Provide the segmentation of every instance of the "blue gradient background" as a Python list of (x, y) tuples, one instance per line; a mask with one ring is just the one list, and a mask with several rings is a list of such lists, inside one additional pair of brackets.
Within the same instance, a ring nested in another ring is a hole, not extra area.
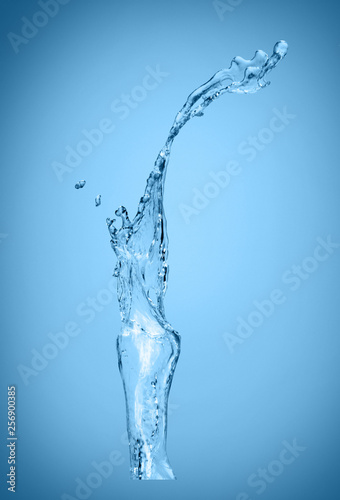
[[(23, 15), (30, 19), (39, 8), (35, 0), (1, 2), (2, 115), (1, 210), (0, 233), (9, 235), (0, 241), (2, 326), (1, 445), (1, 496), (7, 498), (6, 409), (7, 385), (17, 384), (17, 500), (61, 499), (64, 492), (75, 497), (76, 477), (85, 480), (94, 470), (90, 462), (106, 460), (112, 450), (120, 451), (125, 462), (91, 494), (90, 499), (157, 499), (234, 500), (241, 491), (256, 499), (256, 490), (246, 485), (248, 476), (278, 457), (284, 440), (296, 441), (307, 449), (259, 496), (265, 500), (338, 498), (339, 494), (339, 290), (340, 250), (336, 250), (294, 293), (280, 279), (284, 272), (314, 253), (318, 237), (330, 236), (340, 243), (339, 219), (338, 122), (339, 39), (338, 34), (339, 5), (334, 2), (245, 0), (220, 20), (211, 1), (71, 1), (15, 55), (6, 35), (10, 31), (20, 33)], [(120, 319), (115, 296), (88, 324), (76, 307), (108, 286), (115, 263), (104, 219), (123, 203), (133, 216), (154, 161), (174, 117), (189, 93), (237, 55), (250, 59), (257, 48), (270, 53), (275, 42), (283, 37), (290, 45), (288, 56), (270, 76), (270, 87), (253, 96), (226, 95), (210, 107), (203, 118), (188, 123), (175, 142), (166, 185), (166, 208), (170, 246), (170, 277), (166, 305), (168, 319), (182, 336), (182, 351), (170, 396), (171, 411), (168, 434), (168, 453), (178, 481), (133, 483), (128, 476), (128, 449), (124, 443), (125, 407), (115, 348)], [(266, 299), (274, 288), (281, 288), (288, 299), (231, 355), (223, 339), (224, 332), (235, 333), (238, 316), (246, 317), (254, 309), (253, 301)], [(81, 129), (93, 129), (106, 116), (115, 124), (115, 130), (59, 184), (50, 163), (64, 160), (66, 145), (74, 147), (82, 138)], [(239, 160), (243, 172), (187, 225), (178, 206), (192, 203), (193, 188), (203, 189), (211, 171), (219, 171), (231, 160)], [(77, 322), (81, 331), (26, 387), (17, 370), (19, 364), (30, 366), (33, 348), (40, 352), (49, 341), (48, 334), (62, 331), (69, 320)], [(276, 107), (297, 116), (251, 163), (238, 153), (239, 144), (268, 125)], [(147, 67), (158, 65), (169, 75), (123, 120), (109, 108), (112, 101), (141, 84)], [(74, 191), (75, 181), (84, 178), (88, 183), (82, 191)], [(102, 206), (94, 208), (94, 197), (102, 193)]]

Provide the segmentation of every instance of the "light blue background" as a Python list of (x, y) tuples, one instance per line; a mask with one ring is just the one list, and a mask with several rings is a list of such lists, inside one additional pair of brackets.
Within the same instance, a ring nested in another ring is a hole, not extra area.
[[(114, 449), (120, 451), (124, 460), (89, 498), (94, 499), (156, 499), (235, 500), (239, 492), (269, 500), (338, 498), (339, 445), (339, 248), (294, 293), (282, 280), (283, 273), (313, 254), (319, 236), (340, 242), (338, 153), (339, 9), (338, 2), (245, 0), (220, 19), (211, 1), (69, 1), (16, 55), (7, 38), (8, 32), (20, 33), (23, 15), (30, 19), (40, 7), (32, 0), (1, 3), (2, 109), (1, 216), (0, 233), (8, 235), (0, 242), (2, 315), (1, 458), (1, 495), (6, 495), (6, 386), (17, 384), (17, 500), (61, 499), (64, 492), (74, 496), (77, 476), (85, 480), (94, 470), (90, 462), (106, 460)], [(115, 348), (120, 319), (115, 296), (89, 323), (77, 313), (77, 307), (107, 288), (115, 263), (104, 220), (122, 203), (134, 215), (148, 175), (174, 117), (188, 94), (237, 55), (250, 59), (257, 48), (270, 53), (275, 42), (283, 38), (289, 42), (289, 54), (270, 76), (270, 87), (253, 96), (226, 95), (209, 108), (203, 118), (189, 122), (175, 142), (167, 178), (165, 202), (170, 242), (170, 278), (166, 304), (167, 318), (182, 336), (182, 350), (170, 396), (168, 451), (177, 482), (131, 482), (128, 477), (128, 452), (124, 442), (125, 407)], [(222, 336), (227, 332), (235, 334), (238, 316), (247, 317), (254, 308), (253, 301), (267, 299), (274, 288), (280, 288), (288, 299), (231, 354)], [(116, 127), (60, 184), (50, 164), (64, 161), (67, 145), (75, 147), (82, 138), (82, 129), (95, 129), (102, 118), (110, 118)], [(243, 171), (187, 225), (178, 207), (192, 202), (194, 187), (202, 191), (212, 171), (222, 170), (230, 160), (238, 160)], [(18, 372), (18, 364), (30, 366), (33, 348), (40, 352), (50, 341), (47, 334), (61, 332), (67, 322), (76, 321), (81, 332), (25, 386)], [(283, 440), (294, 440), (307, 449), (260, 495), (246, 483), (249, 476), (279, 457)], [(238, 152), (239, 144), (268, 126), (274, 110), (285, 108), (297, 117), (250, 162)], [(148, 66), (157, 67), (170, 74), (123, 120), (110, 109), (111, 102), (142, 84)], [(74, 190), (76, 180), (87, 179), (84, 190)], [(101, 192), (103, 205), (95, 209), (94, 198)]]

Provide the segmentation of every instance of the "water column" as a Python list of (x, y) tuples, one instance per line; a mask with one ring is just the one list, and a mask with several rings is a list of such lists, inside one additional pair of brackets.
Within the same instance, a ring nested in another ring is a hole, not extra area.
[(145, 191), (140, 201), (136, 216), (131, 222), (125, 207), (119, 207), (114, 214), (121, 219), (121, 228), (115, 228), (115, 219), (106, 219), (111, 238), (111, 245), (118, 260), (114, 273), (117, 278), (117, 292), (122, 324), (117, 340), (118, 361), (124, 387), (130, 452), (130, 474), (132, 479), (142, 480), (159, 479), (175, 479), (166, 451), (168, 398), (174, 373), (180, 352), (180, 336), (166, 319), (164, 307), (164, 296), (167, 288), (168, 268), (168, 240), (163, 201), (166, 172), (173, 142), (183, 126), (194, 116), (203, 116), (206, 107), (225, 93), (252, 94), (270, 84), (264, 78), (286, 55), (288, 47), (287, 42), (279, 41), (274, 47), (273, 54), (269, 57), (264, 51), (257, 51), (250, 61), (237, 56), (232, 61), (230, 67), (219, 71), (206, 82), (191, 93), (182, 108), (177, 114), (166, 141), (156, 159), (154, 167), (148, 178)]

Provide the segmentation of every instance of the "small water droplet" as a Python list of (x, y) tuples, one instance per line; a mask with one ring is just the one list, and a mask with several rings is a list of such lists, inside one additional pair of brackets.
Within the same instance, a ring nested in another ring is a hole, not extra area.
[(95, 206), (97, 207), (101, 205), (101, 195), (98, 195), (95, 199)]
[(85, 180), (82, 180), (78, 181), (75, 185), (75, 189), (81, 189), (85, 186), (86, 182)]

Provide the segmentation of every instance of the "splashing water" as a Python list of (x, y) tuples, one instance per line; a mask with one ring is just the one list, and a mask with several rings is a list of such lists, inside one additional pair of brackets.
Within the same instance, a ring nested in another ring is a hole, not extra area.
[(97, 207), (101, 205), (101, 196), (100, 194), (96, 196), (95, 201), (95, 206)]
[(180, 351), (180, 337), (166, 319), (163, 302), (167, 286), (168, 270), (168, 240), (163, 202), (165, 176), (172, 144), (179, 131), (191, 118), (202, 115), (210, 104), (225, 93), (250, 94), (270, 85), (264, 78), (286, 55), (288, 47), (287, 42), (279, 41), (274, 47), (273, 54), (269, 57), (264, 51), (257, 51), (253, 59), (234, 58), (229, 68), (218, 71), (211, 79), (192, 92), (175, 118), (167, 139), (156, 159), (154, 167), (147, 181), (145, 192), (140, 201), (136, 215), (131, 222), (125, 207), (118, 208), (115, 213), (123, 221), (120, 230), (114, 226), (115, 219), (106, 219), (111, 238), (111, 244), (118, 260), (114, 273), (118, 280), (118, 298), (122, 322), (122, 328), (117, 340), (118, 359), (125, 392), (130, 453), (130, 471), (132, 479), (175, 479), (166, 451), (167, 417), (168, 396)]

